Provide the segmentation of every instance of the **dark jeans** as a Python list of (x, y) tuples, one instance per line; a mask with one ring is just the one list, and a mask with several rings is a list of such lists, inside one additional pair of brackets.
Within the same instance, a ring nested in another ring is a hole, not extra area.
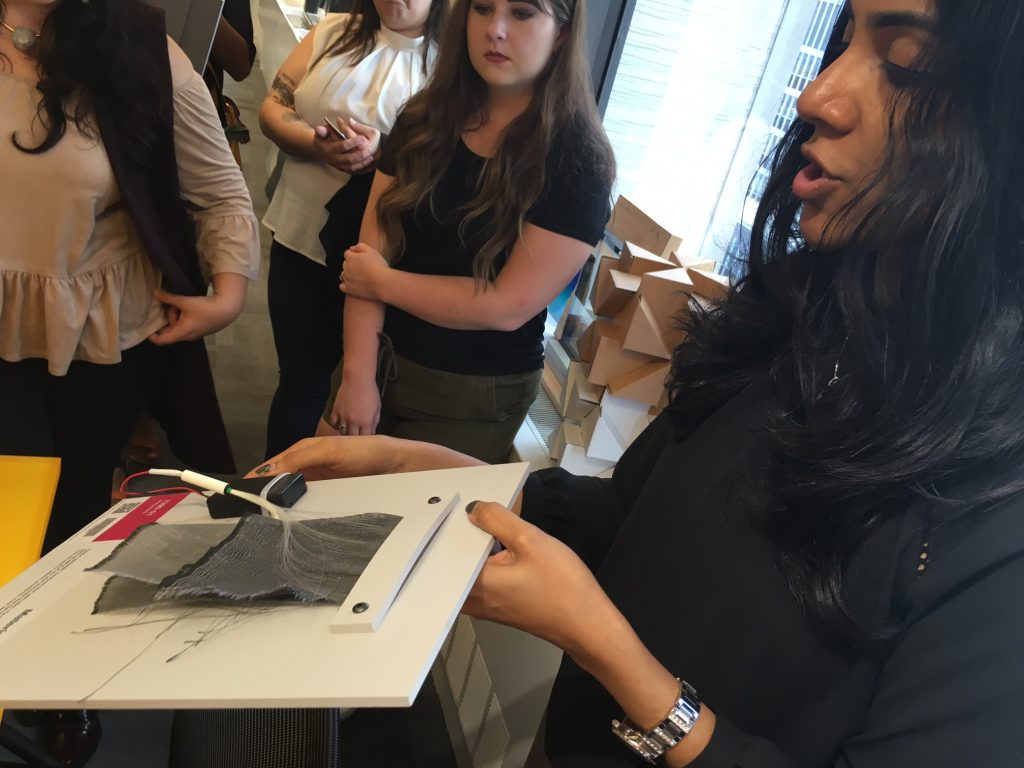
[(514, 439), (539, 391), (542, 370), (498, 376), (457, 374), (424, 367), (396, 354), (396, 375), (384, 391), (379, 433), (401, 438), (436, 443), (492, 464), (507, 462)]
[(271, 406), (268, 420), (266, 454), (268, 458), (284, 450), (299, 440), (313, 435), (330, 393), (331, 375), (339, 363), (343, 348), (342, 332), (344, 297), (340, 290), (337, 270), (331, 270), (274, 241), (271, 248), (268, 282), (268, 303), (278, 361), (279, 381)]
[(0, 454), (17, 455), (56, 456), (61, 459), (61, 471), (43, 549), (47, 552), (74, 534), (110, 506), (112, 474), (122, 450), (154, 391), (162, 371), (162, 351), (146, 341), (123, 353), (121, 364), (105, 365), (74, 361), (65, 376), (53, 376), (48, 372), (46, 360), (33, 359), (16, 362), (0, 361)]

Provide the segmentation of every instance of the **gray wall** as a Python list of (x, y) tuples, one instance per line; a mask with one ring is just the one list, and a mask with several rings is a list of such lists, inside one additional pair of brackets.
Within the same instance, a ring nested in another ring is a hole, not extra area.
[(168, 36), (178, 43), (192, 62), (197, 72), (204, 71), (216, 29), (222, 10), (224, 0), (146, 0), (152, 5), (161, 8), (165, 11)]

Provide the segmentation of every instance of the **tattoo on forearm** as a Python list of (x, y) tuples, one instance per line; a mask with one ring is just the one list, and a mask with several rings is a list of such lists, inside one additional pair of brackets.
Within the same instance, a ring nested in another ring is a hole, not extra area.
[(285, 75), (279, 73), (276, 77), (271, 87), (271, 98), (286, 108), (294, 109), (294, 92), (296, 88), (296, 84), (292, 79)]

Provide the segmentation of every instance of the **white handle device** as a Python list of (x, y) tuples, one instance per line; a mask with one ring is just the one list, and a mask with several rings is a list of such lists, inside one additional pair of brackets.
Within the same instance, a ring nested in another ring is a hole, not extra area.
[(273, 519), (280, 519), (280, 509), (266, 499), (254, 494), (233, 489), (229, 483), (189, 470), (150, 469), (148, 474), (160, 476), (176, 477), (189, 484), (223, 495), (232, 495), (246, 500), (260, 507)]

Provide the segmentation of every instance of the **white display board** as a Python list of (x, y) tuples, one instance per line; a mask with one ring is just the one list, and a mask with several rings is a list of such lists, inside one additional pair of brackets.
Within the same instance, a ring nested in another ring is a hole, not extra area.
[[(492, 545), (490, 537), (472, 525), (463, 511), (465, 500), (482, 499), (511, 504), (522, 488), (529, 467), (525, 463), (315, 482), (295, 510), (305, 517), (381, 512), (406, 517), (423, 512), (423, 502), (439, 496), (432, 509), (452, 508), (428, 543), (417, 561), (393, 564), (412, 570), (375, 631), (338, 631), (338, 621), (351, 606), (287, 606), (244, 609), (164, 608), (93, 615), (91, 610), (107, 578), (101, 573), (84, 571), (114, 550), (118, 541), (95, 541), (123, 517), (113, 509), (0, 590), (0, 707), (25, 708), (378, 707), (411, 705)], [(158, 522), (210, 522), (203, 501), (196, 496), (168, 511)]]

